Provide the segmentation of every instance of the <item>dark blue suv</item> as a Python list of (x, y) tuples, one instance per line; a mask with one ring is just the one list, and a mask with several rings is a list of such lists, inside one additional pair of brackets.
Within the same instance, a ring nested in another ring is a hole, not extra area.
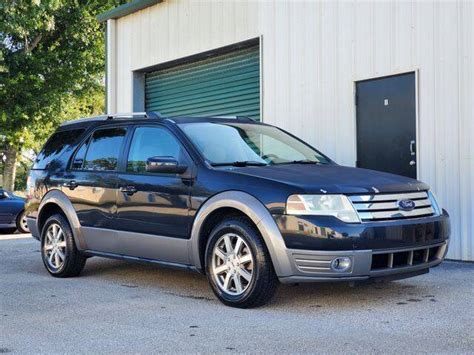
[(330, 281), (358, 281), (370, 279), (400, 279), (425, 273), (441, 262), (446, 254), (450, 231), (448, 214), (440, 208), (426, 184), (409, 178), (368, 170), (340, 166), (309, 145), (281, 129), (244, 118), (164, 118), (155, 113), (103, 116), (64, 123), (48, 141), (34, 164), (28, 181), (29, 197), (27, 204), (28, 225), (34, 237), (41, 241), (42, 257), (47, 270), (55, 277), (78, 276), (90, 255), (146, 262), (198, 271), (206, 274), (216, 296), (225, 304), (238, 307), (252, 307), (264, 304), (272, 297), (279, 282), (288, 283)]

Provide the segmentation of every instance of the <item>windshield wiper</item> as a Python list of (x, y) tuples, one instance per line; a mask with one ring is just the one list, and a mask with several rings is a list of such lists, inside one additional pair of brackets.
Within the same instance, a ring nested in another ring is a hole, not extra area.
[(269, 164), (267, 164), (262, 162), (254, 161), (233, 161), (235, 162), (217, 163), (210, 164), (213, 166), (234, 166), (238, 167), (253, 166), (265, 166)]
[(318, 161), (314, 161), (306, 159), (304, 160), (298, 160), (290, 161), (286, 162), (276, 163), (276, 165), (289, 164), (312, 164), (321, 165), (322, 163)]

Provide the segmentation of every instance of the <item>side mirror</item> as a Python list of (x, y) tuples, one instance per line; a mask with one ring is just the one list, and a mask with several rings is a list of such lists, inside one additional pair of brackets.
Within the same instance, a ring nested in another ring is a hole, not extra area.
[(3, 199), (7, 198), (6, 194), (2, 191), (0, 193), (0, 200)]
[(188, 166), (179, 165), (178, 161), (172, 157), (167, 157), (158, 156), (152, 157), (147, 159), (146, 166), (146, 172), (158, 173), (180, 174), (185, 172)]

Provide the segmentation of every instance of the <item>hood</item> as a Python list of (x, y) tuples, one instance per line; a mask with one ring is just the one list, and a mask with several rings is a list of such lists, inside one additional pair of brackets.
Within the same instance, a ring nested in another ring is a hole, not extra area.
[(419, 181), (402, 176), (377, 171), (358, 168), (341, 166), (333, 164), (323, 165), (301, 164), (290, 164), (288, 165), (279, 165), (239, 167), (225, 168), (229, 172), (261, 178), (281, 183), (301, 189), (305, 193), (344, 193), (348, 194), (367, 193), (380, 193), (411, 192), (415, 191), (428, 190), (429, 186)]

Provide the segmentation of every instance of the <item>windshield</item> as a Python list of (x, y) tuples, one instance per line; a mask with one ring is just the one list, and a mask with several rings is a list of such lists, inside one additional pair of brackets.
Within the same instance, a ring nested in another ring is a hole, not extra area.
[(275, 127), (263, 125), (253, 124), (202, 122), (181, 124), (180, 126), (184, 132), (195, 145), (206, 159), (213, 165), (270, 165), (300, 163), (321, 164), (326, 164), (330, 161), (317, 151)]

